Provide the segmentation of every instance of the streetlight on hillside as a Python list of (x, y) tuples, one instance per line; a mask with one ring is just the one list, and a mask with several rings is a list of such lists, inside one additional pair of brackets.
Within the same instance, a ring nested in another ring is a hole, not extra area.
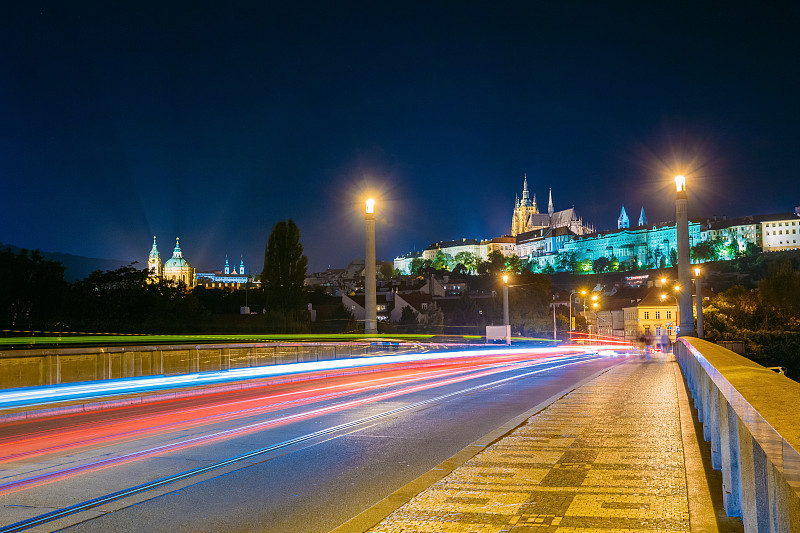
[(365, 335), (377, 334), (377, 312), (376, 289), (376, 257), (375, 234), (375, 219), (374, 214), (375, 200), (371, 198), (366, 200), (365, 220), (366, 230), (366, 248), (365, 271)]
[(508, 274), (504, 274), (502, 279), (504, 283), (503, 288), (503, 308), (504, 326), (509, 326), (510, 324), (509, 312), (508, 293), (508, 282), (509, 278)]

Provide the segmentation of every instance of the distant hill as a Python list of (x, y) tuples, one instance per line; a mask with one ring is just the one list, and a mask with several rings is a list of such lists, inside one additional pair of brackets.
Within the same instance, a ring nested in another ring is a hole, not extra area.
[[(71, 282), (86, 278), (90, 273), (96, 270), (114, 270), (120, 267), (129, 265), (131, 261), (93, 258), (55, 252), (47, 252), (39, 250), (41, 256), (47, 260), (60, 262), (65, 268), (64, 277), (66, 281)], [(12, 252), (17, 253), (21, 252), (22, 248), (8, 244), (0, 243), (0, 250), (10, 249)], [(136, 268), (145, 268), (146, 264), (136, 263)]]

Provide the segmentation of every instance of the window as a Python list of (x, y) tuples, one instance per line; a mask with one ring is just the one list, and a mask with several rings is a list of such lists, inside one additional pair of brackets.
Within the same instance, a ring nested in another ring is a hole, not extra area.
[(428, 303), (422, 303), (421, 305), (421, 309), (423, 310), (427, 310), (428, 308)]
[(667, 319), (671, 319), (672, 318), (671, 314), (672, 315), (671, 311), (667, 311), (666, 313), (666, 317)]
[(661, 317), (661, 313), (660, 311), (656, 311), (655, 314), (655, 319), (660, 319)]
[(644, 314), (644, 319), (649, 319), (649, 311), (645, 311)]
[(650, 328), (649, 326), (645, 326), (644, 329), (644, 333), (645, 335), (649, 335), (650, 333)]
[(655, 334), (658, 336), (662, 335), (661, 334), (661, 326), (656, 326), (655, 330)]

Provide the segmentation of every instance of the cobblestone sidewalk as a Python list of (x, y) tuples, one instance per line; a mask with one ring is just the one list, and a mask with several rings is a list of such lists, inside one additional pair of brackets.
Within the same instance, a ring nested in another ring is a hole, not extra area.
[(669, 355), (657, 361), (633, 360), (617, 366), (559, 400), (398, 509), (369, 531), (376, 532), (566, 532), (658, 531), (677, 532), (690, 531), (689, 510), (677, 386), (673, 357)]

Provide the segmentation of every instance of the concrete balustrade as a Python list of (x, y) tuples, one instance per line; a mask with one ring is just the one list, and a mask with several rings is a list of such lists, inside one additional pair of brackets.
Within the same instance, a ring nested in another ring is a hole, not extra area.
[(229, 369), (338, 359), (391, 353), (412, 350), (413, 346), (361, 344), (257, 344), (134, 346), (23, 350), (0, 352), (0, 389), (5, 389), (153, 375), (172, 375)]
[(800, 532), (800, 418), (800, 384), (761, 366), (725, 348), (697, 338), (682, 337), (675, 346), (675, 354), (693, 397), (705, 438), (710, 443), (713, 467), (722, 472), (724, 508), (729, 516), (742, 516), (746, 532)]

